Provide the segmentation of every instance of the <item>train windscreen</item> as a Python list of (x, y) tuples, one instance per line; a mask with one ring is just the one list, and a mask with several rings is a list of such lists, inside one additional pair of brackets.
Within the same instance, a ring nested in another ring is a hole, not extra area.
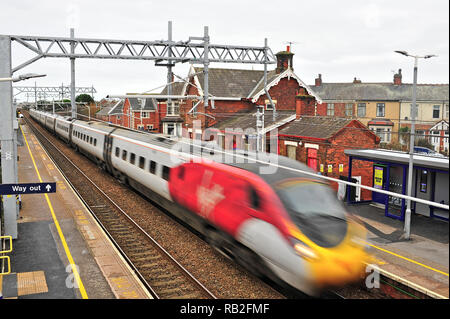
[(309, 238), (318, 245), (324, 247), (332, 247), (338, 245), (345, 237), (347, 230), (347, 223), (345, 215), (345, 209), (342, 204), (337, 200), (336, 196), (329, 186), (314, 179), (302, 178), (285, 179), (279, 182), (274, 185), (275, 190), (283, 203), (292, 220), (301, 231)]

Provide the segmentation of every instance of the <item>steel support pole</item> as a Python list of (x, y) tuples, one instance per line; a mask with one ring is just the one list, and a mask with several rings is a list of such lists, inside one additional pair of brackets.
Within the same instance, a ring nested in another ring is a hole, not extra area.
[(37, 111), (37, 85), (35, 81), (35, 108)]
[[(169, 96), (172, 95), (172, 84), (171, 84), (173, 76), (172, 71), (172, 62), (169, 58), (167, 65), (167, 71), (168, 69), (167, 78), (167, 93)], [(172, 21), (168, 21), (168, 41), (171, 42), (172, 40)], [(168, 57), (172, 57), (172, 53), (171, 48), (169, 43)], [(167, 108), (168, 110), (169, 106), (172, 102), (171, 98), (169, 97), (167, 101)]]
[[(77, 111), (75, 99), (75, 58), (70, 58), (71, 81), (71, 104), (72, 118), (74, 118), (75, 119), (77, 115)], [(75, 44), (73, 41), (70, 46), (71, 55), (75, 53)], [(74, 39), (74, 28), (70, 28), (70, 37)]]
[(273, 109), (273, 120), (275, 123), (276, 117), (276, 110), (275, 106), (267, 89), (267, 57), (268, 43), (267, 38), (265, 38), (264, 43), (264, 89), (265, 93), (269, 100), (269, 102), (271, 105)]
[[(17, 177), (15, 176), (17, 163), (17, 154), (14, 150), (14, 122), (15, 114), (13, 114), (12, 96), (13, 92), (11, 80), (4, 82), (0, 82), (0, 114), (2, 114), (2, 120), (0, 123), (1, 155), (2, 184), (6, 184), (10, 183), (12, 184), (16, 183)], [(12, 236), (13, 240), (17, 238), (17, 212), (15, 196), (4, 196), (3, 206), (4, 208), (4, 234)], [(0, 78), (8, 78), (12, 77), (11, 64), (11, 38), (7, 36), (0, 36)]]
[[(413, 169), (414, 171), (413, 159), (415, 139), (415, 128), (416, 106), (416, 93), (417, 81), (418, 61), (418, 57), (415, 57), (414, 68), (413, 93), (411, 109), (411, 123), (410, 142), (409, 157), (408, 180), (408, 189), (407, 196), (411, 197), (413, 182)], [(410, 239), (410, 234), (411, 212), (411, 200), (407, 198), (407, 208), (405, 213), (404, 236), (405, 239)]]
[(204, 103), (205, 113), (209, 103), (209, 81), (208, 70), (210, 62), (209, 61), (209, 46), (210, 42), (209, 31), (208, 26), (205, 26), (204, 29), (204, 93)]

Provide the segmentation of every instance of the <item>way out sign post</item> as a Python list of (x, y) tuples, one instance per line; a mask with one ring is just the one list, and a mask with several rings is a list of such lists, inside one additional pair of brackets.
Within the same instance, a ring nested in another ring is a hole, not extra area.
[(6, 184), (0, 184), (0, 195), (26, 194), (48, 193), (52, 193), (56, 192), (56, 182), (51, 182), (47, 183), (40, 183)]

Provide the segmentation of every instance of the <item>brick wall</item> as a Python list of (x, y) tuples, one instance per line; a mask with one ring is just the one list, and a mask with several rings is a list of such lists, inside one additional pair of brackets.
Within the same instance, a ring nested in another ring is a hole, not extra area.
[[(334, 105), (334, 116), (337, 117), (348, 117), (345, 112), (347, 103), (333, 103)], [(327, 110), (328, 104), (329, 103), (325, 102), (321, 104), (317, 104), (317, 115), (322, 116), (327, 116)], [(352, 117), (356, 117), (357, 113), (356, 112), (356, 103), (351, 103), (352, 105)]]
[[(277, 101), (276, 106), (276, 110), (290, 110), (295, 111), (296, 99), (296, 95), (299, 93), (300, 87), (297, 81), (293, 78), (282, 78), (278, 84), (274, 86), (269, 89), (269, 93), (272, 99)], [(265, 100), (269, 100), (268, 99), (265, 93), (259, 97), (256, 103), (258, 105), (265, 105)]]
[[(302, 145), (298, 145), (296, 151), (297, 160), (307, 164), (307, 150), (305, 143), (318, 145), (317, 164), (316, 171), (320, 171), (320, 164), (323, 164), (324, 172), (321, 174), (338, 179), (341, 175), (347, 177), (349, 166), (349, 158), (344, 152), (345, 149), (358, 148), (376, 148), (377, 143), (376, 137), (369, 132), (365, 130), (363, 126), (356, 121), (352, 121), (347, 127), (342, 130), (332, 138), (328, 140), (323, 139), (301, 138), (286, 136), (279, 136), (279, 154), (287, 157), (287, 148), (284, 141), (290, 141), (301, 142)], [(372, 186), (372, 162), (354, 160), (352, 166), (352, 176), (361, 176), (361, 183), (364, 185)], [(371, 191), (361, 189), (361, 200), (371, 200)], [(337, 191), (338, 187), (337, 183), (331, 182), (331, 187)], [(339, 173), (339, 164), (343, 164), (343, 171)], [(332, 172), (328, 173), (328, 165), (332, 165)]]

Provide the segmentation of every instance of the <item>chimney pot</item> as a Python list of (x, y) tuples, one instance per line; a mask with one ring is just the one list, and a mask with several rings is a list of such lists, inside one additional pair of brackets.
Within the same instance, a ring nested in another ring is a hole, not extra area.
[(315, 79), (315, 86), (321, 86), (322, 84), (322, 79), (321, 74), (318, 74), (318, 78)]
[(394, 85), (401, 85), (402, 83), (402, 78), (401, 69), (399, 69), (397, 74), (394, 74)]

